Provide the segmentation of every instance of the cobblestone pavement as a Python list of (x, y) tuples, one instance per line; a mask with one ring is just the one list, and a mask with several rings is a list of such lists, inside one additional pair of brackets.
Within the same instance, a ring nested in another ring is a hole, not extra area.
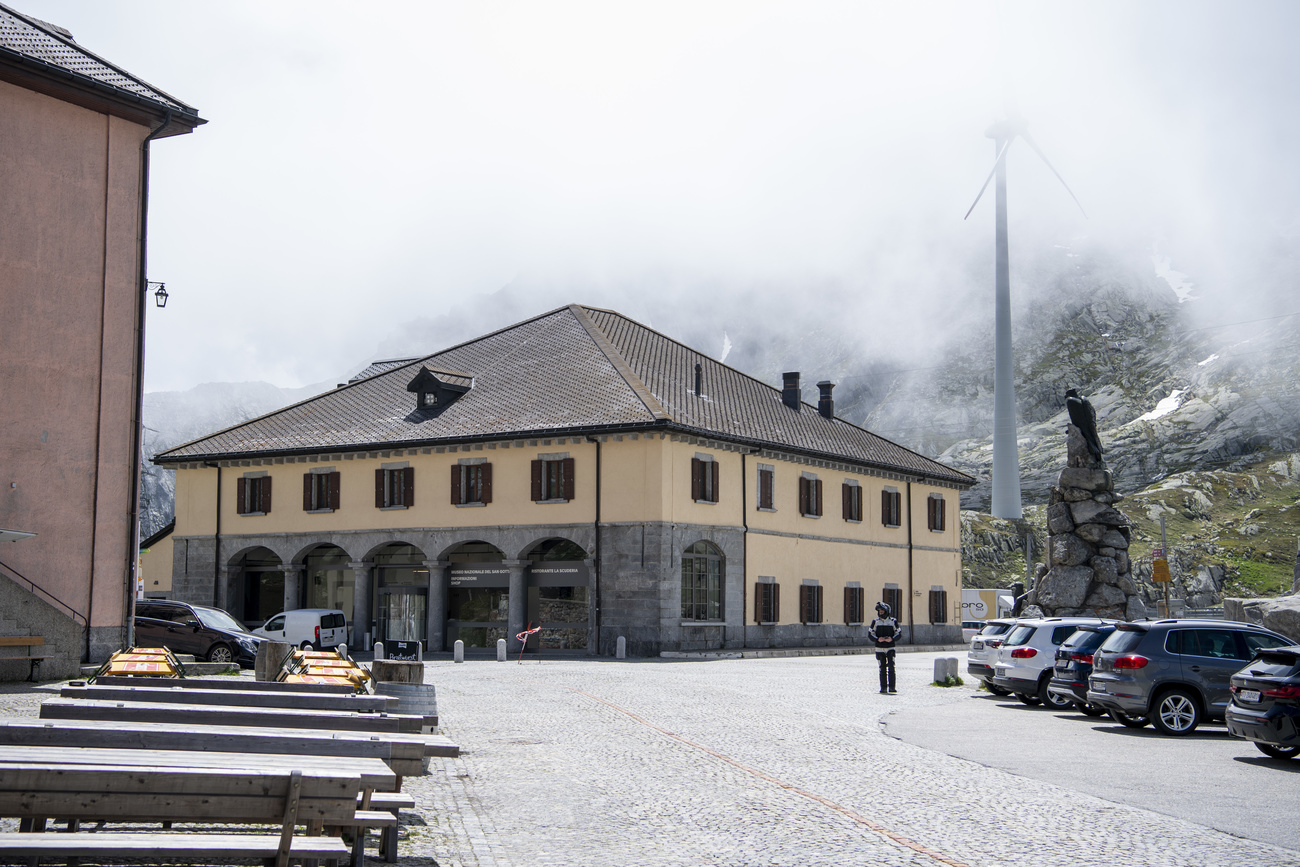
[[(516, 662), (426, 662), (426, 682), (436, 684), (441, 730), (463, 747), (459, 759), (432, 759), (429, 776), (407, 779), (403, 788), (417, 800), (416, 812), (405, 813), (399, 863), (405, 867), (741, 867), (887, 865), (1010, 867), (1014, 865), (1300, 865), (1300, 853), (1234, 837), (1198, 825), (1007, 773), (891, 739), (881, 732), (881, 719), (893, 709), (934, 707), (960, 701), (972, 687), (930, 687), (934, 654), (900, 654), (898, 696), (879, 695), (873, 658), (858, 656), (692, 662), (553, 660)], [(51, 689), (9, 684), (0, 689), (0, 713), (32, 715)]]
[(901, 654), (899, 696), (879, 696), (874, 661), (868, 656), (694, 662), (553, 660), (516, 662), (426, 663), (426, 681), (436, 685), (442, 731), (463, 747), (460, 759), (435, 760), (431, 776), (406, 782), (427, 825), (411, 827), (402, 849), (405, 863), (458, 867), (642, 865), (717, 867), (848, 865), (1108, 865), (1300, 865), (1300, 852), (1248, 841), (1167, 816), (1024, 778), (893, 740), (882, 733), (880, 721), (890, 710), (950, 704), (969, 694), (970, 686), (947, 690), (930, 686), (934, 654)]

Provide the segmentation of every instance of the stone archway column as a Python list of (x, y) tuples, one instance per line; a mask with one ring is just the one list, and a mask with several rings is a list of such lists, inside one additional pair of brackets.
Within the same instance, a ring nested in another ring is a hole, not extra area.
[(373, 615), (371, 603), (373, 592), (373, 564), (362, 562), (350, 562), (347, 567), (353, 572), (354, 579), (353, 602), (353, 622), (350, 646), (358, 651), (366, 648), (365, 637), (368, 633)]
[(525, 620), (527, 607), (527, 570), (530, 562), (526, 560), (505, 560), (501, 562), (509, 569), (507, 625), (507, 646), (509, 654), (518, 654), (521, 649), (521, 642), (515, 637), (526, 628)]
[(445, 650), (449, 595), (449, 578), (450, 562), (445, 560), (425, 560), (424, 564), (428, 571), (427, 614), (426, 632), (428, 652), (439, 652)]
[(226, 565), (222, 565), (215, 577), (214, 607), (228, 612), (228, 602), (230, 598), (230, 570)]
[(284, 564), (281, 568), (284, 574), (283, 601), (283, 611), (295, 610), (303, 606), (299, 601), (302, 597), (302, 582), (305, 570), (305, 565)]

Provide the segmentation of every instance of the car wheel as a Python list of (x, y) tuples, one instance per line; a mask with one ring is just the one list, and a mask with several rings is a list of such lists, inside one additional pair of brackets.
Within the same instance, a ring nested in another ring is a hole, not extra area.
[(1183, 736), (1193, 731), (1199, 723), (1201, 715), (1199, 704), (1193, 695), (1183, 689), (1174, 689), (1161, 695), (1152, 710), (1151, 719), (1153, 726), (1166, 735)]
[(1022, 693), (1016, 693), (1016, 697), (1024, 704), (1030, 706), (1036, 706), (1042, 703), (1042, 699), (1035, 695), (1030, 695)]
[(1279, 745), (1256, 742), (1255, 745), (1259, 750), (1270, 757), (1282, 759), (1295, 758), (1300, 755), (1300, 746), (1296, 746), (1284, 747)]
[(1114, 710), (1107, 711), (1111, 718), (1116, 722), (1128, 728), (1139, 729), (1144, 727), (1149, 723), (1146, 717), (1128, 714), (1122, 711)]
[(224, 644), (216, 644), (209, 649), (207, 656), (207, 661), (215, 663), (231, 663), (233, 660), (233, 655), (230, 647)]
[(1107, 712), (1103, 709), (1086, 703), (1076, 702), (1074, 707), (1082, 714), (1089, 717), (1098, 717), (1105, 716)]
[(985, 685), (987, 689), (991, 694), (999, 696), (1005, 696), (1010, 694), (1010, 690), (995, 684), (991, 681), (985, 679)]
[(300, 647), (301, 650), (308, 651), (317, 649), (312, 641), (303, 641)]
[(1044, 678), (1039, 686), (1038, 697), (1043, 704), (1047, 707), (1056, 710), (1064, 710), (1070, 707), (1073, 703), (1070, 699), (1061, 697), (1057, 695), (1050, 693), (1048, 689), (1049, 678)]

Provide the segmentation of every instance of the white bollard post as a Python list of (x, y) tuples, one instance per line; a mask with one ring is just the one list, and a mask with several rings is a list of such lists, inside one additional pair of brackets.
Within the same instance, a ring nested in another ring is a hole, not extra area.
[(618, 636), (616, 644), (616, 659), (626, 659), (626, 638), (623, 636)]
[(955, 657), (944, 657), (945, 667), (945, 671), (946, 679), (950, 679), (955, 681), (958, 677), (958, 659)]
[(506, 640), (503, 638), (498, 640), (496, 645), (497, 655), (497, 661), (501, 662), (505, 662), (507, 657), (506, 654)]
[(454, 644), (453, 657), (454, 663), (464, 663), (464, 641), (457, 639)]
[(947, 662), (946, 658), (935, 658), (933, 665), (933, 680), (937, 683), (943, 683), (946, 678)]
[(376, 641), (373, 646), (374, 655), (373, 658), (377, 660), (381, 660), (385, 658), (384, 651), (384, 643), (381, 641)]

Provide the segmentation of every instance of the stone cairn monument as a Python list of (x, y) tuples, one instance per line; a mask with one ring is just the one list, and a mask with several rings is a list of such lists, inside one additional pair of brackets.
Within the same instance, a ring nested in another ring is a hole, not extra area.
[[(1047, 563), (1037, 566), (1035, 585), (1028, 595), (1026, 614), (1035, 607), (1046, 616), (1093, 616), (1134, 621), (1146, 615), (1145, 601), (1132, 579), (1129, 549), (1131, 532), (1128, 520), (1114, 505), (1124, 498), (1114, 491), (1112, 475), (1101, 458), (1090, 404), (1076, 395), (1071, 399), (1081, 402), (1090, 417), (1076, 418), (1075, 406), (1071, 406), (1072, 423), (1067, 428), (1067, 467), (1061, 471), (1056, 485), (1051, 488), (1047, 516)], [(1083, 420), (1083, 431), (1076, 423)]]

